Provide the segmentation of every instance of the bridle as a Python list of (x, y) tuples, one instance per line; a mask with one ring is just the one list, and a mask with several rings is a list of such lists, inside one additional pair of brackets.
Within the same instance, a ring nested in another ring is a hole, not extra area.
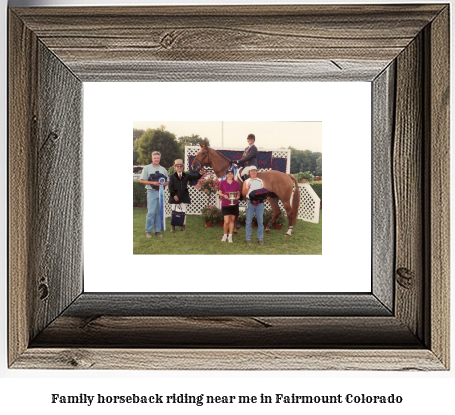
[[(230, 160), (229, 160), (227, 164), (224, 165), (221, 169), (217, 170), (213, 169), (213, 166), (212, 168), (216, 176), (218, 177), (218, 173), (219, 173), (226, 169), (232, 164)], [(196, 161), (203, 167), (203, 166), (202, 162), (208, 157), (210, 150), (211, 149), (207, 149), (207, 151), (204, 155), (202, 159), (200, 160), (196, 157), (193, 163)]]
[(204, 155), (204, 157), (200, 160), (196, 157), (194, 161), (193, 160), (193, 165), (196, 160), (200, 165), (202, 169), (203, 165), (202, 163), (209, 154), (209, 151), (207, 151)]

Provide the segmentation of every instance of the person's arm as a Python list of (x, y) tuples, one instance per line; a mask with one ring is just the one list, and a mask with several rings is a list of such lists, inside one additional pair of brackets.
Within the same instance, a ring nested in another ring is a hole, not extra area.
[(219, 197), (227, 199), (228, 197), (228, 196), (224, 194), (224, 182), (223, 180), (220, 184), (219, 189)]
[(159, 182), (143, 180), (141, 178), (140, 182), (141, 184), (148, 185), (159, 186), (160, 184)]
[(256, 146), (254, 145), (253, 145), (248, 152), (248, 154), (243, 158), (242, 158), (236, 162), (239, 163), (243, 163), (253, 158), (257, 157), (257, 155), (258, 151)]
[(248, 185), (246, 180), (243, 184), (242, 193), (243, 197), (245, 197), (247, 195), (251, 185), (249, 182)]
[(146, 181), (147, 175), (147, 169), (144, 167), (142, 171), (141, 177), (140, 179), (140, 183), (144, 185), (151, 185), (151, 181), (150, 183), (147, 179)]
[(190, 173), (188, 174), (190, 182), (191, 181), (198, 180), (202, 177), (205, 172), (202, 168), (197, 174), (192, 174)]
[(239, 183), (237, 181), (234, 183), (238, 183), (237, 184), (236, 199), (239, 199), (241, 194), (241, 191)]
[(148, 185), (159, 186), (159, 182), (151, 181), (148, 180), (148, 178), (147, 173), (148, 175), (148, 171), (145, 167), (142, 172), (142, 175), (140, 181), (141, 184)]

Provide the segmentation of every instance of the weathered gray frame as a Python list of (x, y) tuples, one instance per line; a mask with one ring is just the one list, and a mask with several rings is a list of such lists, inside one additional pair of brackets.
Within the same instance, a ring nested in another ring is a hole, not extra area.
[[(449, 366), (449, 5), (415, 5), (128, 7), (86, 8), (16, 8), (9, 11), (9, 364), (11, 368), (178, 369), (302, 369), (447, 370)], [(372, 292), (363, 294), (158, 294), (117, 294), (85, 293), (83, 289), (82, 196), (82, 131), (81, 126), (82, 82), (99, 80), (220, 81), (360, 80), (372, 82), (373, 106), (373, 235)]]

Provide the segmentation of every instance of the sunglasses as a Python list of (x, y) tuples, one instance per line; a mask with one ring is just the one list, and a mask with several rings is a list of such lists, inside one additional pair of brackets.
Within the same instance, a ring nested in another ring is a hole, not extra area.
[(176, 167), (183, 167), (183, 165), (176, 165)]

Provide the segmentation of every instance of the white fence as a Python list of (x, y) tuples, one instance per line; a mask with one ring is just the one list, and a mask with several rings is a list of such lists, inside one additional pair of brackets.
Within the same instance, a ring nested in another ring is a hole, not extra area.
[[(300, 197), (300, 201), (298, 213), (298, 219), (314, 223), (319, 223), (320, 203), (320, 199), (312, 188), (310, 184), (306, 183), (299, 183)], [(208, 199), (208, 195), (197, 189), (192, 186), (189, 186), (189, 191), (191, 202), (187, 209), (187, 214), (200, 215), (202, 209), (207, 205)], [(218, 195), (214, 196), (212, 195), (210, 203), (219, 207), (220, 205), (220, 200)], [(171, 206), (166, 203), (166, 217), (171, 217)], [(269, 203), (265, 200), (264, 204), (264, 208), (267, 209), (271, 208)], [(240, 209), (244, 209), (246, 205), (244, 201), (240, 201)], [(169, 193), (166, 187), (165, 196), (166, 202), (169, 198)], [(284, 210), (281, 200), (279, 203), (280, 208)]]
[[(310, 184), (305, 183), (303, 184), (299, 183), (300, 197), (300, 201), (298, 215), (298, 219), (315, 223), (319, 223), (320, 203), (320, 199), (312, 188)], [(191, 202), (187, 209), (187, 214), (199, 215), (201, 211), (207, 204), (208, 200), (208, 195), (200, 191), (189, 185), (189, 190)], [(286, 169), (288, 174), (290, 171), (290, 150), (286, 149), (263, 149), (259, 148), (259, 151), (272, 151), (272, 158), (286, 158), (287, 162)], [(200, 146), (186, 146), (185, 151), (185, 170), (189, 171), (189, 156), (195, 156), (200, 149)], [(220, 200), (218, 195), (212, 197), (210, 203), (220, 207)], [(171, 207), (166, 204), (166, 216), (171, 216)], [(223, 148), (223, 150), (242, 151), (245, 149), (235, 148)], [(244, 201), (240, 201), (240, 209), (244, 209), (246, 205)], [(270, 204), (266, 200), (264, 208), (267, 209), (271, 208)], [(166, 201), (169, 197), (168, 190), (166, 188)], [(280, 200), (279, 204), (280, 208), (284, 210), (283, 205)], [(259, 171), (270, 170), (272, 169), (262, 169)]]
[[(320, 199), (312, 188), (310, 184), (306, 183), (299, 183), (300, 197), (300, 201), (298, 213), (298, 219), (314, 223), (319, 223), (320, 203)], [(192, 186), (189, 186), (189, 191), (191, 202), (187, 209), (187, 214), (200, 215), (203, 208), (207, 205), (208, 199), (208, 195), (201, 191), (196, 189)], [(286, 168), (288, 174), (290, 171), (290, 150), (286, 149), (263, 149), (259, 148), (259, 151), (272, 151), (272, 158), (287, 158)], [(185, 151), (185, 165), (184, 170), (189, 171), (189, 156), (195, 156), (200, 149), (200, 146), (186, 146)], [(210, 203), (219, 207), (221, 204), (218, 195), (211, 197)], [(171, 206), (166, 202), (166, 217), (171, 217)], [(222, 150), (243, 151), (243, 148), (223, 148)], [(245, 209), (246, 205), (244, 201), (240, 201), (240, 209)], [(169, 192), (167, 187), (165, 193), (165, 200), (169, 200)], [(270, 209), (271, 207), (267, 200), (265, 203), (265, 209)], [(279, 207), (284, 210), (283, 205), (279, 200)], [(261, 169), (258, 171), (270, 170), (272, 169)]]

